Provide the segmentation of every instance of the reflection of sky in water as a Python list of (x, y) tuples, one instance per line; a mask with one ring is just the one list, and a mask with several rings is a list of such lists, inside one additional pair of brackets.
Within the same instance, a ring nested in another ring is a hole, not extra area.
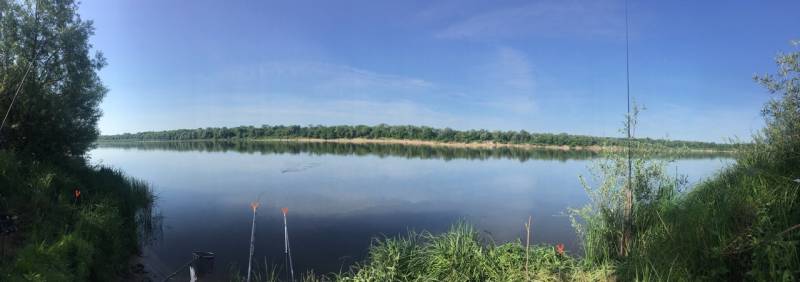
[[(411, 229), (441, 232), (458, 219), (463, 217), (497, 241), (511, 241), (522, 235), (523, 225), (529, 215), (533, 216), (533, 241), (548, 243), (564, 242), (571, 250), (578, 250), (574, 232), (565, 213), (567, 208), (580, 206), (588, 199), (578, 181), (578, 175), (589, 175), (590, 160), (529, 160), (524, 162), (508, 159), (472, 160), (411, 159), (396, 157), (289, 154), (245, 154), (234, 152), (193, 152), (126, 150), (114, 148), (99, 148), (91, 152), (94, 161), (120, 168), (130, 175), (151, 183), (159, 197), (158, 204), (164, 216), (164, 237), (154, 249), (169, 268), (185, 261), (192, 250), (217, 251), (218, 272), (225, 273), (229, 262), (246, 263), (251, 215), (248, 204), (262, 194), (258, 219), (256, 255), (278, 263), (282, 262), (282, 224), (279, 207), (288, 207), (294, 255), (299, 270), (309, 267), (325, 272), (338, 270), (342, 263), (348, 264), (364, 254), (371, 238), (383, 234), (393, 236)], [(721, 159), (678, 160), (678, 173), (687, 174), (691, 182), (697, 182), (731, 161)]]

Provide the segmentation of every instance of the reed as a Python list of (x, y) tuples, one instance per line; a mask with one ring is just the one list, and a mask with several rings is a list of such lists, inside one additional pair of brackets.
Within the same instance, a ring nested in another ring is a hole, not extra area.
[[(426, 232), (411, 232), (405, 237), (376, 239), (370, 247), (368, 257), (365, 261), (354, 266), (348, 272), (335, 275), (335, 280), (341, 281), (523, 281), (528, 279), (536, 281), (560, 281), (564, 280), (587, 281), (601, 281), (609, 279), (609, 265), (592, 266), (580, 264), (578, 259), (566, 254), (560, 254), (551, 246), (543, 245), (525, 246), (519, 240), (499, 245), (483, 237), (470, 225), (464, 222), (460, 222), (453, 225), (448, 232), (436, 235)], [(531, 256), (526, 260), (526, 249)], [(531, 265), (526, 271), (526, 261)]]
[(0, 280), (5, 281), (99, 281), (117, 281), (126, 271), (130, 256), (137, 252), (139, 240), (145, 237), (144, 231), (157, 222), (149, 218), (154, 214), (150, 208), (154, 197), (147, 183), (128, 177), (117, 170), (100, 166), (87, 166), (83, 161), (67, 162), (56, 165), (45, 162), (26, 160), (4, 151), (0, 151), (0, 211), (16, 214), (21, 218), (16, 244), (12, 244), (4, 257), (0, 258)]

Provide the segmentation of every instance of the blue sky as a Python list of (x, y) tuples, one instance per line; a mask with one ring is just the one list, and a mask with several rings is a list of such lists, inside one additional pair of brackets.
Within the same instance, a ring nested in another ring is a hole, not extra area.
[[(93, 20), (97, 32), (91, 40), (97, 50), (102, 51), (110, 63), (100, 74), (110, 91), (101, 106), (104, 114), (99, 124), (102, 134), (185, 128), (272, 124), (407, 124), (464, 129), (489, 129), (618, 136), (625, 111), (625, 80), (624, 1), (160, 1), (148, 0), (114, 1), (85, 0), (80, 9), (83, 18)], [(631, 94), (648, 109), (641, 114), (639, 136), (721, 142), (737, 137), (747, 140), (763, 123), (758, 111), (770, 96), (751, 80), (753, 74), (774, 72), (773, 58), (780, 51), (791, 51), (790, 40), (800, 39), (800, 1), (630, 1), (630, 48)]]

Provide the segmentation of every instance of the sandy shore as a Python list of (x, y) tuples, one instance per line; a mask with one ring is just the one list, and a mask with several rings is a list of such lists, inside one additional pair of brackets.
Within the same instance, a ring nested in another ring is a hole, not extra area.
[[(439, 147), (485, 149), (507, 148), (524, 149), (543, 149), (547, 150), (572, 151), (612, 152), (625, 150), (625, 147), (613, 146), (565, 146), (526, 144), (517, 144), (488, 142), (472, 143), (450, 142), (415, 140), (393, 139), (371, 139), (361, 138), (345, 139), (341, 138), (333, 139), (305, 138), (271, 138), (269, 139), (248, 139), (243, 141), (274, 142), (298, 142), (321, 143), (365, 144), (391, 144), (415, 146), (426, 146)], [(729, 151), (706, 149), (688, 149), (689, 152), (700, 153), (726, 153)]]
[(450, 147), (457, 148), (491, 149), (506, 147), (510, 148), (533, 149), (572, 150), (587, 150), (598, 151), (611, 149), (611, 147), (594, 146), (588, 147), (577, 147), (561, 146), (545, 145), (523, 144), (514, 144), (487, 142), (475, 143), (446, 142), (417, 140), (391, 139), (368, 139), (364, 138), (342, 139), (343, 138), (331, 139), (303, 138), (288, 138), (284, 139), (254, 139), (251, 141), (282, 142), (303, 142), (326, 143), (368, 144), (391, 144), (417, 146)]

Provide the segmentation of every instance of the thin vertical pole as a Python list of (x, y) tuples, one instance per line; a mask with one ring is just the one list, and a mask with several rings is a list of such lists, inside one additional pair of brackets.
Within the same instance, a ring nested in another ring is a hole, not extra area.
[(287, 263), (286, 264), (288, 268), (287, 274), (287, 278), (290, 281), (294, 281), (293, 264), (291, 256), (290, 246), (288, 232), (287, 218), (288, 208), (282, 208), (282, 211), (284, 219), (284, 226), (285, 248), (285, 255)]
[(632, 132), (631, 109), (629, 69), (629, 27), (628, 4), (628, 0), (625, 0), (625, 22), (626, 66), (626, 87), (627, 109), (627, 122), (626, 126), (627, 132), (627, 157), (628, 179), (625, 194), (625, 203), (623, 228), (624, 229), (620, 247), (620, 254), (624, 256), (627, 254), (627, 245), (629, 242), (632, 234), (632, 210), (633, 206), (632, 177)]
[(251, 281), (252, 267), (252, 259), (254, 254), (255, 228), (257, 209), (259, 207), (259, 203), (257, 202), (253, 202), (252, 201), (251, 206), (253, 213), (252, 225), (251, 230), (250, 245), (248, 263), (247, 277), (246, 281), (249, 282)]

